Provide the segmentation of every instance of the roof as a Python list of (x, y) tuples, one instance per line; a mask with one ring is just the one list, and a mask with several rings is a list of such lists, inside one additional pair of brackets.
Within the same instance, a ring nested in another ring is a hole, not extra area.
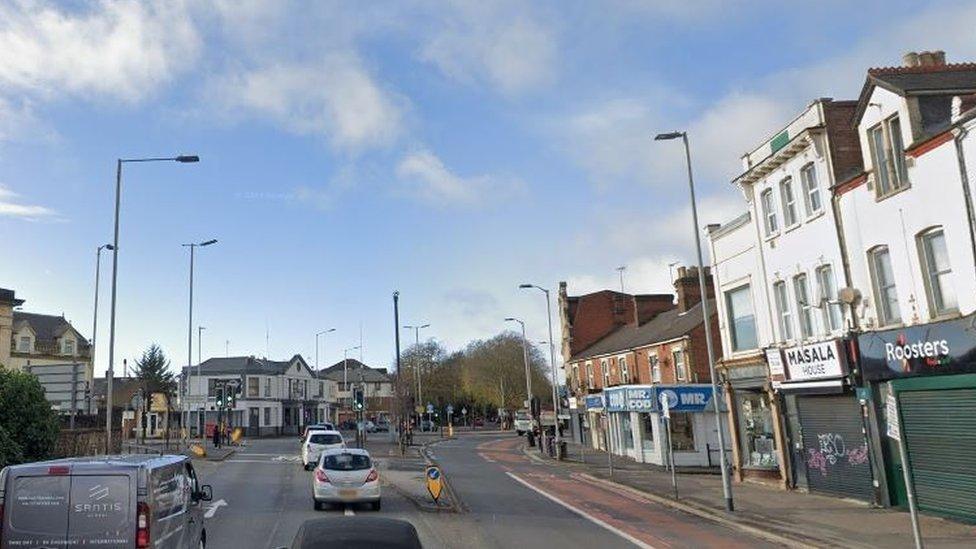
[(300, 355), (296, 355), (287, 361), (277, 361), (264, 358), (257, 358), (253, 356), (223, 357), (211, 357), (200, 364), (201, 372), (209, 375), (218, 374), (241, 375), (280, 375), (284, 373), (298, 360), (307, 367)]
[[(675, 339), (688, 334), (696, 327), (702, 324), (702, 304), (700, 302), (683, 314), (677, 309), (673, 309), (660, 313), (651, 320), (639, 326), (628, 325), (621, 327), (571, 358), (573, 361), (611, 354)], [(715, 299), (707, 300), (712, 315), (716, 314)]]
[(0, 288), (0, 302), (8, 303), (13, 306), (18, 306), (24, 303), (24, 300), (16, 298), (14, 290), (4, 288)]
[(859, 98), (858, 105), (853, 118), (854, 125), (858, 124), (868, 105), (871, 93), (876, 85), (902, 96), (917, 95), (956, 95), (976, 92), (976, 63), (958, 63), (932, 66), (872, 68), (868, 70), (866, 79)]
[(345, 378), (351, 381), (360, 381), (360, 374), (363, 382), (389, 382), (390, 378), (388, 372), (382, 368), (372, 368), (355, 359), (351, 358), (344, 361), (341, 360), (334, 364), (317, 372), (316, 377), (340, 382), (344, 380), (344, 372), (346, 372)]
[[(13, 331), (15, 332), (21, 329), (24, 325), (28, 325), (34, 331), (36, 339), (41, 342), (48, 341), (53, 341), (66, 333), (69, 329), (73, 329), (77, 333), (78, 331), (62, 316), (41, 314), (18, 311), (13, 311)], [(87, 347), (89, 343), (80, 333), (78, 333), (79, 339), (78, 344), (79, 348)]]

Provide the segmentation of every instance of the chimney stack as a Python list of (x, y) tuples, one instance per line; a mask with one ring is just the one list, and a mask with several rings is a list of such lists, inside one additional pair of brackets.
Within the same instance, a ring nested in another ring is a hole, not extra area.
[(907, 52), (903, 55), (903, 63), (905, 67), (915, 67), (919, 66), (920, 61), (918, 52), (911, 51)]
[[(690, 309), (696, 305), (701, 301), (701, 294), (697, 267), (693, 266), (687, 268), (682, 266), (678, 268), (678, 276), (674, 283), (675, 289), (677, 296), (677, 307), (680, 312), (684, 312)], [(712, 278), (709, 267), (704, 267), (705, 284), (709, 299), (714, 297), (714, 290), (712, 284)]]

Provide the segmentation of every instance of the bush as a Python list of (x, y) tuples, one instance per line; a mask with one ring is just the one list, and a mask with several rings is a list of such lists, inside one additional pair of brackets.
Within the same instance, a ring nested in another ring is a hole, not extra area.
[(59, 429), (58, 417), (45, 397), (43, 388), (36, 377), (27, 373), (5, 369), (0, 365), (0, 467), (20, 463), (42, 460), (48, 458), (55, 446)]

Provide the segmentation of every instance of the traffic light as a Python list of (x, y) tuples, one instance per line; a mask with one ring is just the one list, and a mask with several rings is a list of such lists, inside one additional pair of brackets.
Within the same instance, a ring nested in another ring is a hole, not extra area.
[(362, 411), (365, 407), (364, 397), (364, 393), (362, 389), (354, 389), (354, 406), (357, 411)]
[(218, 408), (224, 405), (224, 395), (225, 391), (223, 386), (219, 386), (215, 388), (216, 402)]

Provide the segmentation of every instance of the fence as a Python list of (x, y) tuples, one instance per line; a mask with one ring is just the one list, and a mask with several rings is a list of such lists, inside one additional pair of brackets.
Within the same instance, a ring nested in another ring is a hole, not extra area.
[[(59, 433), (53, 454), (54, 458), (99, 455), (105, 455), (106, 436), (104, 429), (62, 429)], [(121, 442), (117, 437), (113, 437), (113, 447), (111, 453), (119, 453), (121, 449)]]

